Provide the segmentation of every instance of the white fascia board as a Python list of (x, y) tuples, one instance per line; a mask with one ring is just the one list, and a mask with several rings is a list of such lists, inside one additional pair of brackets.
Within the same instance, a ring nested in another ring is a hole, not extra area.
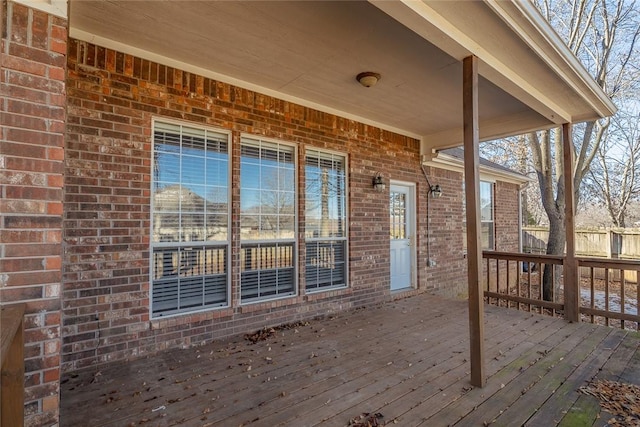
[(375, 127), (421, 141), (421, 136), (403, 129), (397, 128), (336, 109), (293, 96), (229, 76), (161, 55), (100, 36), (76, 28), (70, 27), (70, 37), (120, 52), (184, 71), (190, 72), (205, 77), (262, 94), (337, 116)]
[[(617, 110), (615, 105), (593, 78), (573, 53), (560, 38), (550, 25), (530, 1), (509, 1), (485, 0), (486, 4), (506, 23), (510, 26), (533, 51), (569, 86), (577, 93), (599, 114), (603, 117), (613, 115)], [(514, 8), (519, 12), (516, 16), (507, 9)], [(534, 31), (525, 27), (524, 23), (528, 24)], [(554, 52), (555, 59), (549, 53)], [(523, 19), (527, 22), (517, 22)], [(567, 68), (572, 73), (566, 73)]]
[[(533, 182), (533, 179), (515, 172), (510, 172), (496, 169), (480, 164), (479, 168), (481, 180), (494, 182), (499, 181), (511, 183), (521, 186), (526, 186), (529, 182)], [(464, 161), (455, 157), (437, 151), (427, 155), (423, 156), (422, 165), (452, 171), (459, 172), (464, 175)]]
[(13, 0), (14, 3), (19, 3), (31, 8), (40, 10), (49, 14), (65, 19), (67, 19), (68, 15), (68, 4), (67, 0)]

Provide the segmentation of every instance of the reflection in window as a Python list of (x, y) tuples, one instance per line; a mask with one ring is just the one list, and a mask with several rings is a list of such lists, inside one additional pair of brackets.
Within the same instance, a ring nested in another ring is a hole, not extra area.
[(152, 315), (156, 317), (227, 304), (227, 262), (229, 218), (228, 199), (228, 136), (223, 133), (181, 125), (159, 122), (155, 122), (153, 139), (152, 228), (151, 244), (152, 254)]
[(345, 157), (313, 150), (307, 150), (305, 162), (305, 274), (307, 291), (315, 291), (346, 286), (346, 248), (347, 244), (346, 229), (346, 190)]
[(391, 240), (400, 239), (406, 239), (407, 218), (406, 203), (406, 195), (405, 193), (390, 191), (390, 236)]
[(480, 183), (480, 205), (481, 227), (481, 240), (483, 249), (495, 249), (494, 220), (494, 200), (493, 183), (482, 181)]
[(243, 136), (241, 144), (240, 181), (240, 218), (242, 274), (241, 279), (241, 298), (243, 302), (259, 300), (295, 294), (295, 227), (296, 223), (295, 206), (296, 185), (295, 172), (295, 151), (293, 147)]

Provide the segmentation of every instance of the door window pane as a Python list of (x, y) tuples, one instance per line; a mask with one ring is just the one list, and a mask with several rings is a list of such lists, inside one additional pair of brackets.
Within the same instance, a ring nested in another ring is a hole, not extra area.
[(390, 193), (390, 239), (406, 239), (407, 214), (406, 209), (406, 194), (392, 191)]

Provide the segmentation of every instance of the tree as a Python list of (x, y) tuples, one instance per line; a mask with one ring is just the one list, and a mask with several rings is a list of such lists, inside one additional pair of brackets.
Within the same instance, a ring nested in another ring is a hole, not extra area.
[[(640, 35), (640, 22), (635, 2), (620, 0), (540, 0), (536, 4), (544, 16), (559, 33), (573, 53), (583, 62), (601, 88), (613, 99), (624, 99), (632, 91), (637, 90), (638, 77), (636, 41)], [(546, 254), (561, 255), (564, 251), (566, 240), (565, 213), (565, 190), (563, 178), (563, 150), (560, 129), (553, 129), (525, 135), (532, 154), (532, 159), (541, 194), (541, 200), (548, 218), (550, 228)], [(575, 152), (573, 175), (574, 197), (577, 205), (580, 200), (580, 189), (583, 179), (589, 172), (592, 161), (596, 157), (610, 124), (610, 118), (574, 125), (573, 133)], [(552, 300), (553, 287), (551, 266), (547, 265), (544, 272), (543, 285), (544, 300)]]
[(590, 171), (587, 186), (593, 189), (592, 193), (595, 197), (606, 209), (612, 224), (617, 227), (627, 227), (628, 210), (631, 202), (640, 198), (640, 114), (627, 114), (623, 112), (615, 117), (611, 125), (611, 130), (603, 140), (597, 154), (597, 160)]

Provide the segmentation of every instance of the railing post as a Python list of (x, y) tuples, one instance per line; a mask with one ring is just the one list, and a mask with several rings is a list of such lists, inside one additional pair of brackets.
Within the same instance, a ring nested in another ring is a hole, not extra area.
[(563, 155), (563, 178), (565, 194), (565, 222), (566, 244), (566, 253), (563, 264), (564, 268), (564, 293), (565, 319), (572, 322), (578, 322), (580, 319), (580, 299), (578, 269), (578, 264), (576, 259), (575, 250), (576, 245), (575, 238), (575, 219), (573, 170), (574, 158), (574, 151), (572, 139), (572, 130), (570, 122), (562, 125)]
[(24, 340), (23, 336), (25, 304), (20, 304), (7, 307), (3, 307), (0, 311), (0, 322), (2, 326), (0, 358), (0, 427), (22, 427), (24, 423)]

